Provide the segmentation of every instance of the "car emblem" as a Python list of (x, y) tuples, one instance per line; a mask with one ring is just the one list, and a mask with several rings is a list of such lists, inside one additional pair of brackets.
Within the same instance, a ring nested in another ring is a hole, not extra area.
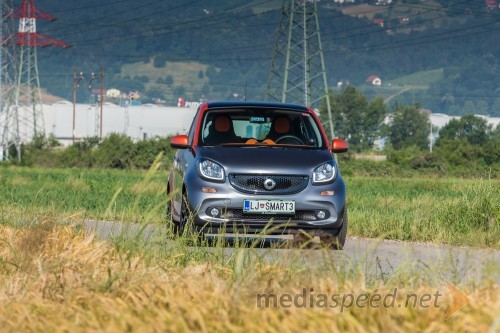
[(264, 186), (266, 190), (272, 190), (274, 189), (276, 185), (276, 181), (270, 178), (269, 178), (264, 181)]

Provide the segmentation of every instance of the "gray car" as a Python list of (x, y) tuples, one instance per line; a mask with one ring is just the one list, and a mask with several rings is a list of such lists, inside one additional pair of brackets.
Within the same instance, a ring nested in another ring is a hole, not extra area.
[(167, 209), (180, 233), (193, 232), (214, 234), (219, 232), (253, 234), (263, 232), (267, 234), (307, 234), (319, 236), (320, 240), (341, 248), (345, 243), (347, 228), (347, 214), (345, 185), (333, 154), (347, 151), (347, 142), (336, 139), (330, 144), (317, 116), (310, 108), (293, 104), (234, 102), (202, 103), (195, 116), (188, 135), (179, 135), (171, 139), (171, 146), (177, 149), (167, 188), (170, 199)]

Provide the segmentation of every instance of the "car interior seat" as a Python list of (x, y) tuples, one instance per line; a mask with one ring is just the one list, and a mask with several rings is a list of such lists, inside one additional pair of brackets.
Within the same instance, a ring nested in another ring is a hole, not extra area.
[(227, 143), (237, 143), (242, 140), (235, 134), (232, 122), (229, 116), (225, 115), (218, 115), (215, 116), (209, 129), (209, 133), (203, 141), (205, 145), (215, 145)]
[(267, 134), (267, 139), (270, 139), (274, 141), (285, 135), (289, 134), (290, 128), (291, 127), (290, 120), (285, 116), (279, 116), (275, 118), (274, 117), (271, 127), (271, 129), (268, 135)]

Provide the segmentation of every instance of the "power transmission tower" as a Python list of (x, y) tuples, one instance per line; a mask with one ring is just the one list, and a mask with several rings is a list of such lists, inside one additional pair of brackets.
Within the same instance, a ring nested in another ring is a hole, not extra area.
[[(12, 0), (2, 0), (0, 4), (0, 16), (2, 20), (0, 27), (0, 87), (0, 160), (8, 159), (9, 150), (8, 137), (13, 138), (16, 143), (14, 133), (8, 133), (15, 129), (8, 126), (10, 122), (10, 112), (8, 111), (12, 104), (14, 94), (15, 62), (15, 49), (12, 42), (14, 25)], [(18, 151), (21, 148), (17, 146)]]
[(33, 0), (23, 0), (22, 6), (13, 12), (13, 18), (19, 19), (19, 25), (18, 32), (10, 38), (10, 42), (16, 47), (16, 59), (14, 59), (15, 69), (15, 76), (13, 92), (13, 97), (7, 100), (4, 108), (5, 114), (4, 131), (2, 137), (2, 146), (8, 146), (10, 142), (13, 142), (17, 148), (18, 156), (20, 160), (20, 147), (21, 143), (28, 142), (36, 135), (45, 133), (44, 124), (37, 56), (37, 47), (68, 47), (69, 45), (65, 43), (37, 33), (36, 24), (37, 19), (53, 21), (54, 17), (37, 9)]
[(280, 102), (285, 102), (303, 104), (315, 108), (325, 99), (328, 113), (328, 120), (331, 136), (334, 137), (333, 126), (325, 65), (322, 48), (317, 11), (317, 0), (283, 0), (281, 20), (277, 35), (272, 62), (266, 93), (266, 100)]

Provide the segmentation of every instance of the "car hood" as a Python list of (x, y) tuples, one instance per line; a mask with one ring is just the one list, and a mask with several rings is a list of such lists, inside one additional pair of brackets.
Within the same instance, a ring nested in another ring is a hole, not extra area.
[(282, 174), (310, 174), (317, 167), (322, 164), (333, 160), (331, 153), (327, 150), (291, 149), (260, 147), (198, 147), (198, 157), (212, 160), (222, 165), (225, 169), (227, 174), (233, 173)]

